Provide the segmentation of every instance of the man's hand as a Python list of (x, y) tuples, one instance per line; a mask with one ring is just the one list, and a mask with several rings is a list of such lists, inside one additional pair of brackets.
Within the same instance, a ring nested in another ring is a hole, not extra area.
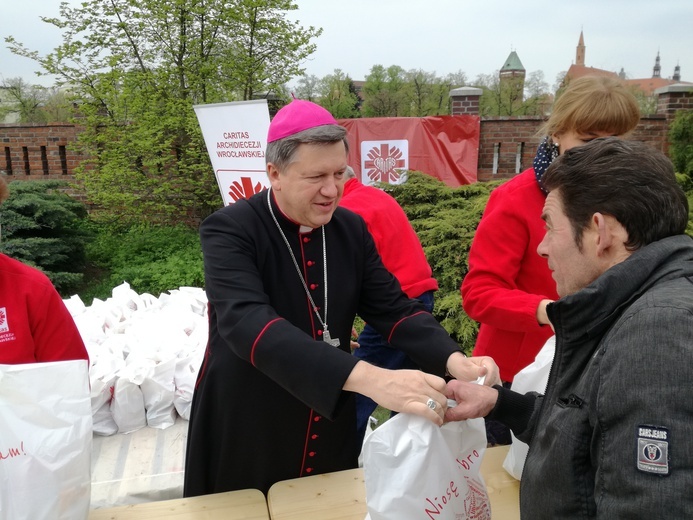
[[(357, 392), (370, 398), (383, 407), (393, 411), (410, 413), (422, 416), (439, 425), (443, 425), (443, 419), (447, 405), (447, 399), (444, 393), (446, 389), (445, 379), (417, 370), (389, 370), (380, 368), (360, 360), (355, 366), (345, 383), (343, 390)], [(432, 399), (431, 406), (427, 403)]]
[(446, 422), (463, 420), (471, 418), (484, 417), (492, 411), (498, 399), (498, 392), (496, 389), (483, 385), (456, 380), (451, 380), (447, 385), (445, 393), (447, 397), (456, 401), (457, 405), (453, 408), (448, 408), (444, 417)]
[(360, 347), (359, 343), (356, 341), (358, 338), (358, 334), (355, 328), (353, 326), (352, 328), (350, 342), (350, 347), (352, 351)]
[(476, 381), (480, 376), (485, 376), (484, 384), (487, 386), (492, 386), (496, 384), (501, 384), (498, 366), (492, 358), (487, 356), (471, 357), (467, 358), (461, 352), (457, 352), (448, 357), (447, 366), (448, 373), (457, 379), (464, 381)]
[(553, 326), (548, 317), (546, 308), (549, 303), (553, 303), (553, 300), (545, 299), (540, 301), (536, 312), (537, 322), (541, 325), (547, 325), (551, 326), (552, 330), (554, 330)]

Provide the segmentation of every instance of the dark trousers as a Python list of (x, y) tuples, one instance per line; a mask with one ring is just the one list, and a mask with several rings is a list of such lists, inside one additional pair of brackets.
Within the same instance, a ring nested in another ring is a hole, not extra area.
[[(354, 355), (360, 359), (382, 368), (391, 369), (420, 369), (404, 352), (393, 347), (370, 325), (366, 324), (357, 341), (361, 347), (354, 350)], [(359, 443), (363, 441), (369, 417), (378, 405), (370, 398), (356, 393), (357, 434)], [(415, 299), (420, 301), (428, 312), (432, 312), (434, 301), (434, 291), (427, 291)]]

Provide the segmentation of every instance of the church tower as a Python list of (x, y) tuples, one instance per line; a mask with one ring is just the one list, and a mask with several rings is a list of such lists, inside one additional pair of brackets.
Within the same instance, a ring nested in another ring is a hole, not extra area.
[(653, 68), (653, 78), (660, 78), (661, 76), (660, 56), (658, 51), (655, 63), (655, 65)]
[(672, 78), (675, 81), (681, 81), (680, 68), (681, 67), (677, 64), (674, 70), (674, 74)]
[(499, 82), (503, 108), (498, 115), (513, 115), (521, 106), (523, 102), (524, 85), (526, 72), (517, 53), (513, 50), (509, 55), (499, 73)]
[(585, 66), (585, 54), (586, 48), (584, 42), (583, 32), (581, 29), (578, 45), (576, 51), (576, 59), (575, 64), (579, 66)]

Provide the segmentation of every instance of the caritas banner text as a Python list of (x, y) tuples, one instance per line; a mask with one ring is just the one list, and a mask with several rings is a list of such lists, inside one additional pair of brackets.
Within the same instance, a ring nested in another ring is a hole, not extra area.
[(480, 129), (480, 119), (477, 115), (449, 116), (342, 119), (338, 122), (347, 129), (350, 148), (348, 161), (365, 184), (377, 182), (398, 184), (406, 181), (406, 170), (421, 171), (438, 178), (450, 186), (455, 187), (476, 182)]
[(247, 198), (269, 186), (265, 165), (266, 142), (269, 123), (269, 113), (266, 100), (247, 101), (200, 105), (194, 107), (222, 196), (224, 205), (229, 205), (240, 199)]

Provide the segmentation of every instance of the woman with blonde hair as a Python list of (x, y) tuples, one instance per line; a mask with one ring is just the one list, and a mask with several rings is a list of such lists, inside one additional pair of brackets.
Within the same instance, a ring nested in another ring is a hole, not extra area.
[[(553, 160), (568, 149), (582, 145), (598, 137), (628, 135), (637, 125), (640, 115), (636, 99), (618, 78), (587, 76), (571, 81), (554, 103), (550, 116), (540, 131), (543, 137), (532, 166), (492, 192), (476, 232), (469, 254), (469, 268), (461, 287), (463, 309), (470, 317), (481, 324), (473, 354), (493, 357), (500, 369), (501, 378), (508, 387), (517, 372), (532, 362), (553, 331), (546, 315), (546, 305), (559, 297), (546, 260), (535, 252), (544, 235), (544, 225), (541, 215), (546, 195), (541, 182), (545, 170)], [(498, 432), (488, 425), (489, 443), (506, 444), (510, 442), (509, 431), (505, 428)]]

